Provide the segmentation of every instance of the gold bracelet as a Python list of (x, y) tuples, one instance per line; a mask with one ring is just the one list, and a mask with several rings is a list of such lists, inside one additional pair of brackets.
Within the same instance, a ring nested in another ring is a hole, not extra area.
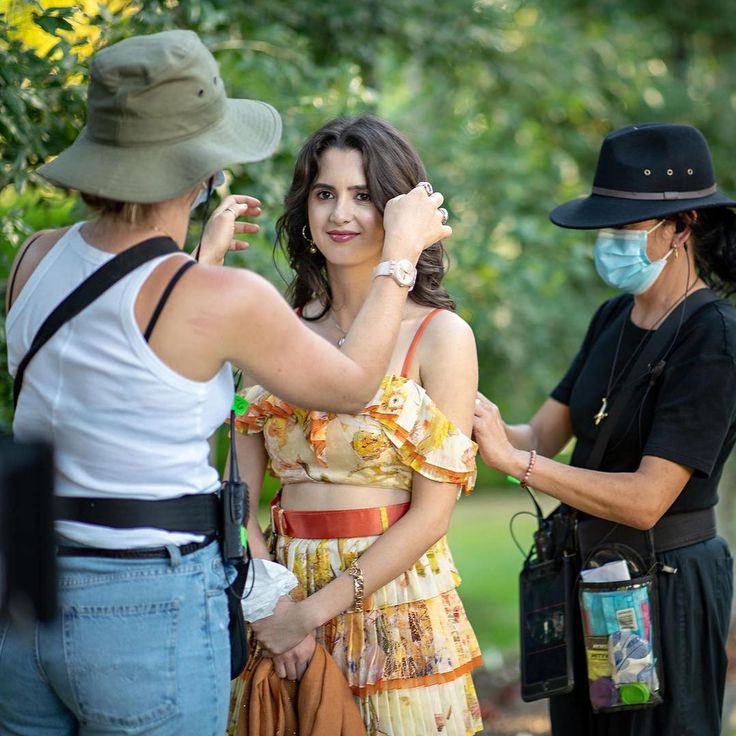
[(354, 601), (352, 611), (355, 612), (363, 612), (364, 586), (364, 580), (363, 573), (356, 560), (355, 559), (345, 571), (353, 578), (354, 592)]

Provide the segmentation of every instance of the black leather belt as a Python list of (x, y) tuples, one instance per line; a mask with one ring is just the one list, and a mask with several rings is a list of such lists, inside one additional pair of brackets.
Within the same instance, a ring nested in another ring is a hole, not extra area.
[[(655, 553), (661, 553), (711, 539), (716, 536), (716, 521), (714, 507), (701, 510), (663, 516), (651, 530)], [(578, 545), (581, 550), (591, 550), (601, 545), (612, 543), (625, 544), (635, 549), (640, 548), (642, 539), (648, 533), (622, 524), (595, 518), (579, 519), (577, 526)]]
[[(111, 549), (87, 547), (63, 546), (57, 546), (57, 555), (64, 557), (98, 557), (120, 559), (149, 559), (168, 558), (170, 554), (167, 547), (131, 549)], [(208, 538), (200, 542), (194, 542), (178, 547), (179, 552), (182, 556), (190, 554), (207, 546), (212, 542), (214, 538)]]
[(162, 500), (149, 500), (116, 498), (66, 497), (57, 496), (54, 500), (55, 518), (116, 528), (153, 528), (176, 532), (186, 532), (211, 536), (219, 532), (221, 526), (220, 517), (221, 513), (219, 498), (215, 493), (187, 495), (175, 498)]

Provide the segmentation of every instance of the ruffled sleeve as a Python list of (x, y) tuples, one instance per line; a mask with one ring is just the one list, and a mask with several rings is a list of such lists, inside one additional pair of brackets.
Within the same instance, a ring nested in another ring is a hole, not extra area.
[(475, 461), (478, 446), (441, 412), (423, 388), (413, 381), (400, 376), (386, 376), (372, 404), (364, 412), (379, 421), (402, 461), (416, 472), (432, 480), (459, 485), (467, 495), (471, 492), (475, 484), (477, 472)]
[(255, 385), (241, 390), (237, 393), (248, 401), (248, 407), (243, 415), (235, 417), (235, 429), (242, 434), (254, 434), (262, 432), (267, 419), (274, 416), (285, 417), (293, 413), (293, 407), (282, 401), (259, 385)]

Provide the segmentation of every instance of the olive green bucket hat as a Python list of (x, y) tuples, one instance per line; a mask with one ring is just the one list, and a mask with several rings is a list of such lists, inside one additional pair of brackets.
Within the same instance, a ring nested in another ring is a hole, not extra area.
[(278, 144), (281, 132), (281, 119), (273, 107), (261, 101), (227, 98), (215, 59), (193, 31), (176, 30), (129, 38), (95, 53), (91, 61), (86, 125), (73, 144), (53, 160), (37, 169), (40, 174), (59, 185), (117, 201), (152, 203), (174, 198), (228, 165), (255, 161), (268, 157)]

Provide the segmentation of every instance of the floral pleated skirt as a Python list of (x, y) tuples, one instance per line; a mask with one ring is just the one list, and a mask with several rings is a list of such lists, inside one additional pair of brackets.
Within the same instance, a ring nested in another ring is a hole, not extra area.
[[(482, 663), (478, 644), (456, 590), (460, 582), (447, 542), (444, 536), (418, 560), (413, 567), (365, 599), (363, 612), (346, 612), (329, 621), (316, 632), (318, 641), (330, 652), (345, 676), (358, 704), (369, 736), (469, 736), (483, 729), (480, 710), (470, 671)], [(304, 539), (279, 536), (276, 541), (276, 560), (293, 571), (304, 594), (310, 595), (331, 581), (379, 537)], [(236, 681), (233, 696), (236, 715), (239, 709), (238, 689), (243, 686)]]

